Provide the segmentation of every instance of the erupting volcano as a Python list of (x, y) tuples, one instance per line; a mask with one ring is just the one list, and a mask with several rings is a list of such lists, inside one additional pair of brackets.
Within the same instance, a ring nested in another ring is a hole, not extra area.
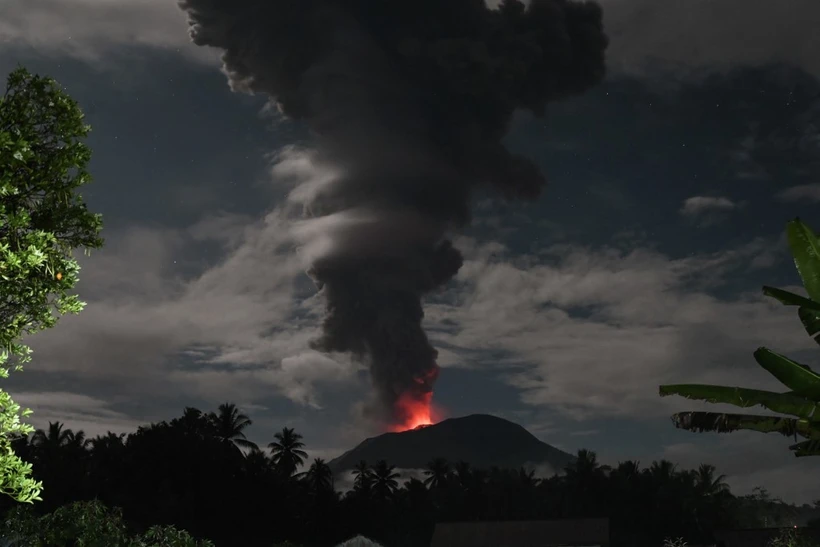
[(439, 419), (432, 402), (433, 393), (432, 387), (438, 377), (439, 369), (436, 364), (423, 376), (417, 379), (412, 387), (398, 396), (395, 402), (395, 422), (388, 425), (388, 431), (395, 432), (400, 432), (419, 428), (419, 427), (431, 425)]
[(400, 432), (415, 429), (435, 423), (437, 417), (432, 406), (432, 391), (421, 395), (416, 398), (408, 394), (399, 397), (396, 403), (397, 410), (396, 414), (400, 421), (388, 427), (388, 431), (395, 432)]
[(424, 469), (433, 458), (443, 458), (452, 463), (463, 461), (478, 469), (488, 469), (493, 466), (510, 469), (540, 467), (546, 466), (556, 471), (563, 469), (574, 457), (539, 440), (519, 425), (497, 417), (485, 415), (474, 415), (465, 417), (445, 419), (433, 425), (420, 426), (411, 430), (400, 432), (390, 432), (364, 440), (354, 448), (328, 462), (335, 473), (351, 470), (362, 461), (373, 464), (383, 459), (400, 469)]
[(301, 205), (304, 218), (293, 233), (327, 306), (320, 336), (311, 346), (320, 352), (348, 352), (369, 366), (376, 397), (370, 413), (388, 429), (431, 423), (432, 386), (438, 374), (437, 354), (422, 327), (424, 297), (452, 281), (462, 265), (462, 256), (449, 239), (452, 233), (469, 224), (475, 189), (495, 189), (506, 198), (536, 199), (547, 181), (533, 162), (506, 149), (502, 143), (516, 110), (524, 109), (543, 116), (548, 103), (582, 92), (601, 81), (605, 72), (604, 54), (607, 44), (598, 4), (569, 0), (503, 0), (496, 9), (479, 0), (178, 0), (189, 19), (191, 37), (195, 44), (223, 49), (223, 68), (233, 90), (269, 95), (282, 116), (301, 121), (312, 130), (311, 149), (290, 147), (279, 156), (285, 172), (298, 175), (288, 203)]

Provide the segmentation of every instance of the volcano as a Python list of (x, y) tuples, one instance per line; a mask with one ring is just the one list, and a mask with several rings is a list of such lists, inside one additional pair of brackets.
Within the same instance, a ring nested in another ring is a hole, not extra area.
[(475, 468), (487, 469), (493, 466), (516, 469), (520, 467), (548, 466), (557, 472), (575, 460), (573, 456), (537, 439), (522, 426), (501, 418), (489, 415), (476, 414), (464, 417), (448, 419), (432, 425), (425, 425), (401, 432), (391, 432), (367, 439), (351, 450), (329, 462), (331, 469), (336, 473), (351, 470), (358, 463), (363, 460), (372, 465), (381, 459), (400, 469), (423, 469), (434, 458), (443, 458), (452, 464), (459, 461), (465, 461)]

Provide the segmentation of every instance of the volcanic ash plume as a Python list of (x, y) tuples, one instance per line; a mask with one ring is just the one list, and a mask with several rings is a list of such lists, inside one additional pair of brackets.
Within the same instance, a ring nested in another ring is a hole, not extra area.
[(599, 5), (561, 0), (504, 1), (497, 9), (489, 9), (483, 0), (180, 0), (180, 7), (188, 13), (191, 37), (196, 44), (224, 49), (223, 66), (233, 90), (268, 94), (285, 116), (306, 122), (316, 135), (314, 159), (336, 175), (307, 192), (311, 197), (304, 210), (324, 242), (309, 271), (326, 297), (327, 313), (315, 349), (351, 353), (369, 364), (382, 418), (393, 427), (425, 422), (438, 369), (435, 351), (422, 328), (422, 297), (452, 279), (462, 265), (462, 257), (445, 235), (469, 222), (471, 190), (491, 185), (506, 198), (536, 199), (546, 181), (533, 162), (507, 151), (501, 143), (516, 108), (542, 114), (548, 102), (582, 92), (603, 79), (606, 44)]

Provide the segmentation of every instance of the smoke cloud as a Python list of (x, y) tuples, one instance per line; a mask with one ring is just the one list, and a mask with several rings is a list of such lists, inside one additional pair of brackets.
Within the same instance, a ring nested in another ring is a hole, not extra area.
[(414, 404), (427, 404), (438, 373), (437, 354), (422, 328), (422, 297), (452, 279), (462, 264), (462, 257), (446, 236), (469, 222), (471, 192), (480, 187), (494, 187), (504, 199), (536, 199), (545, 185), (545, 178), (531, 161), (508, 151), (501, 143), (516, 108), (543, 115), (548, 102), (583, 92), (604, 78), (607, 39), (603, 31), (601, 8), (595, 3), (560, 0), (504, 1), (494, 10), (482, 0), (179, 0), (180, 7), (188, 14), (193, 43), (223, 49), (223, 68), (234, 91), (268, 94), (285, 116), (308, 123), (315, 136), (313, 161), (335, 175), (311, 191), (304, 215), (319, 221), (324, 243), (309, 272), (325, 295), (327, 308), (321, 335), (313, 347), (324, 352), (348, 352), (369, 364), (380, 418), (391, 424), (407, 422)]

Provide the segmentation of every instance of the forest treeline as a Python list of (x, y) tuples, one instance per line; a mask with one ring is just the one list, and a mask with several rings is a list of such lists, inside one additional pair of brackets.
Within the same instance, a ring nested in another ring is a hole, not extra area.
[[(331, 469), (323, 459), (308, 460), (302, 437), (292, 429), (282, 429), (266, 447), (259, 447), (245, 438), (252, 421), (231, 403), (206, 413), (188, 406), (181, 417), (144, 426), (130, 435), (110, 433), (91, 439), (58, 423), (12, 442), (16, 453), (33, 464), (34, 477), (44, 483), (43, 499), (27, 510), (43, 515), (77, 501), (97, 499), (108, 507), (120, 509), (130, 532), (142, 533), (154, 525), (170, 525), (220, 546), (269, 546), (285, 541), (304, 546), (330, 546), (361, 533), (388, 546), (429, 546), (435, 522), (489, 520), (532, 520), (609, 516), (613, 546), (660, 546), (665, 538), (683, 538), (691, 544), (709, 544), (716, 529), (791, 526), (808, 507), (798, 508), (770, 497), (762, 488), (747, 496), (734, 495), (712, 465), (704, 464), (693, 470), (681, 470), (669, 461), (657, 461), (645, 468), (635, 461), (625, 461), (612, 468), (600, 464), (592, 451), (580, 450), (575, 461), (561, 475), (542, 479), (526, 469), (473, 469), (465, 462), (430, 461), (422, 477), (405, 480), (389, 462), (361, 462), (354, 471), (354, 488), (342, 493), (336, 487)], [(9, 498), (2, 501), (4, 514), (18, 504)]]

